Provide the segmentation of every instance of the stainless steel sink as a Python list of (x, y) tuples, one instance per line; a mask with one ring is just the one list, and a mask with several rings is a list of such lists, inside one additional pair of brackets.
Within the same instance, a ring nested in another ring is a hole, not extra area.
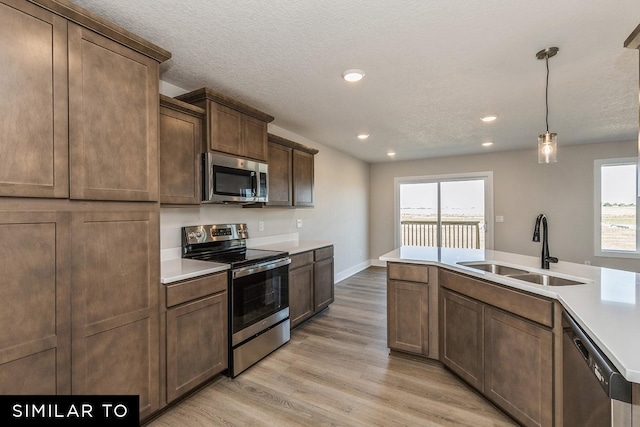
[(587, 283), (584, 281), (576, 280), (550, 275), (540, 273), (536, 273), (526, 270), (493, 263), (471, 262), (459, 262), (458, 264), (471, 268), (495, 274), (544, 286), (559, 286), (580, 285)]
[(544, 274), (532, 273), (526, 274), (519, 274), (509, 275), (509, 277), (516, 279), (525, 281), (545, 286), (561, 286), (578, 285), (585, 284), (585, 282), (554, 276)]
[(530, 271), (515, 268), (493, 263), (486, 263), (464, 262), (459, 263), (459, 264), (472, 268), (495, 274), (502, 275), (526, 274)]

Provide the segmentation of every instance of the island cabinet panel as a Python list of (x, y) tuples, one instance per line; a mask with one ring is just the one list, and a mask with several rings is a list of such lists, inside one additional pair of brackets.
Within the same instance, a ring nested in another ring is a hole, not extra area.
[(0, 270), (2, 274), (2, 285), (0, 289), (0, 300), (4, 303), (0, 313), (0, 395), (44, 395), (67, 394), (71, 392), (71, 357), (70, 311), (68, 303), (70, 293), (69, 276), (69, 245), (67, 240), (70, 219), (68, 214), (52, 212), (0, 212)]
[(387, 263), (387, 344), (390, 349), (411, 353), (435, 359), (439, 358), (438, 327), (438, 285), (437, 274), (430, 275), (428, 266), (402, 263)]
[[(554, 328), (554, 306), (551, 300), (506, 288), (442, 269), (440, 273), (441, 295), (441, 357), (446, 366), (478, 390), (525, 426), (554, 426), (554, 418), (561, 419), (561, 408), (554, 409), (554, 403), (558, 404), (556, 383), (554, 379), (554, 367), (560, 365), (553, 355), (561, 355), (561, 340), (557, 339), (562, 330), (559, 326)], [(547, 305), (551, 305), (551, 313), (547, 313)], [(506, 312), (505, 307), (514, 310)]]
[(214, 295), (193, 301), (168, 310), (166, 315), (167, 387), (167, 402), (171, 402), (224, 370), (228, 367), (227, 336), (227, 290)]
[(553, 426), (553, 333), (547, 329), (496, 309), (486, 307), (485, 322), (485, 389), (485, 395), (505, 410), (525, 426)]
[(203, 130), (204, 110), (186, 103), (161, 95), (160, 106), (160, 201), (164, 204), (199, 205), (201, 201), (201, 153), (205, 151), (203, 145)]
[(484, 373), (483, 368), (484, 347), (483, 334), (483, 304), (442, 288), (441, 321), (442, 332), (441, 337), (441, 359), (446, 366), (482, 393), (484, 385), (483, 378)]
[(158, 239), (159, 215), (158, 210), (145, 210), (137, 211), (73, 212), (71, 226), (73, 241), (71, 254), (72, 324), (72, 394), (134, 394), (140, 396), (140, 417), (144, 418), (159, 408), (159, 321), (158, 298), (159, 270), (159, 243)]
[(0, 170), (0, 196), (67, 198), (69, 193), (68, 169), (67, 26), (66, 19), (24, 1), (14, 0), (1, 0), (0, 5), (0, 68), (2, 75), (0, 82), (0, 156), (2, 163)]
[(428, 338), (429, 324), (427, 315), (429, 302), (428, 288), (427, 284), (389, 280), (387, 288), (388, 330), (388, 347), (394, 349), (428, 356)]
[(158, 201), (158, 172), (159, 68), (158, 62), (81, 26), (69, 22), (68, 26), (69, 66), (69, 118), (70, 194), (73, 199), (95, 200)]

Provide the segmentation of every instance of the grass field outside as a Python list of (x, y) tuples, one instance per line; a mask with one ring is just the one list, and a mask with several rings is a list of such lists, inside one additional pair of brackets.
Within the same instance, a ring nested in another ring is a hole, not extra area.
[(602, 206), (601, 213), (601, 246), (602, 250), (611, 250), (636, 251), (636, 232), (637, 228), (636, 215), (636, 206), (614, 206)]

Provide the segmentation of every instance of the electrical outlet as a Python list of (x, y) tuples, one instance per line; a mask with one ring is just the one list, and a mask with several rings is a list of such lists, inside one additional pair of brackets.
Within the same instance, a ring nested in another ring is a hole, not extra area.
[(297, 219), (296, 226), (298, 228), (302, 228), (302, 221), (301, 219)]
[(496, 223), (503, 223), (504, 221), (504, 216), (496, 216), (495, 219)]
[(264, 231), (264, 223), (263, 221), (259, 221), (258, 224), (258, 231)]

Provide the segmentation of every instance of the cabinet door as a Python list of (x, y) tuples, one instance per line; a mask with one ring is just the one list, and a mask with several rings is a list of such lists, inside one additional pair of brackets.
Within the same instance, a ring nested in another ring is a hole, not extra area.
[(266, 162), (267, 160), (267, 123), (253, 117), (244, 114), (243, 121), (243, 155), (247, 157)]
[(0, 170), (0, 196), (68, 198), (68, 95), (67, 72), (67, 20), (26, 2), (15, 0), (3, 0), (0, 4), (0, 68), (2, 76), (0, 80), (0, 156), (2, 163)]
[(268, 201), (267, 205), (272, 206), (292, 206), (293, 202), (292, 197), (292, 149), (280, 144), (268, 142), (268, 167), (269, 172)]
[(485, 314), (485, 395), (504, 409), (525, 426), (553, 426), (553, 335), (551, 331), (539, 326), (499, 310), (486, 307)]
[(427, 356), (429, 350), (428, 346), (429, 328), (429, 288), (427, 284), (389, 280), (387, 290), (387, 316), (388, 344), (389, 348)]
[(135, 212), (76, 212), (72, 214), (71, 228), (73, 239), (71, 260), (72, 316), (72, 394), (139, 394), (141, 418), (149, 415), (159, 407), (159, 320), (158, 297), (159, 275), (159, 243), (158, 239), (159, 215), (157, 211), (139, 211)]
[(334, 286), (333, 257), (316, 262), (314, 265), (314, 297), (315, 311), (317, 312), (329, 306), (334, 300)]
[(154, 60), (73, 23), (69, 23), (69, 148), (71, 165), (70, 174), (70, 191), (72, 199), (143, 201), (158, 201), (158, 129), (159, 107), (158, 76), (159, 64)]
[(243, 155), (242, 139), (243, 125), (243, 114), (235, 110), (211, 101), (207, 101), (207, 114), (209, 150), (214, 151), (218, 151), (241, 156)]
[(478, 390), (483, 391), (483, 305), (476, 301), (451, 292), (445, 289), (441, 289), (442, 300), (441, 311), (441, 328), (440, 343), (441, 359), (445, 365)]
[(311, 154), (297, 150), (293, 150), (293, 201), (295, 206), (302, 207), (313, 207), (314, 203), (313, 191), (314, 187), (314, 156)]
[(295, 327), (314, 314), (314, 272), (312, 264), (294, 270), (290, 270), (289, 277), (289, 294), (290, 314), (291, 328)]
[(70, 394), (71, 390), (70, 354), (69, 261), (68, 229), (69, 225), (68, 215), (52, 212), (0, 212), (0, 270), (2, 274), (2, 285), (0, 289), (0, 299), (4, 307), (0, 311), (0, 394), (16, 395), (21, 394), (40, 395)]
[(164, 107), (160, 108), (160, 202), (168, 204), (200, 204), (201, 196), (200, 155), (202, 148), (202, 119), (198, 117)]
[(221, 372), (228, 367), (227, 298), (227, 291), (218, 294), (167, 310), (167, 402), (172, 401), (201, 384), (208, 379)]

